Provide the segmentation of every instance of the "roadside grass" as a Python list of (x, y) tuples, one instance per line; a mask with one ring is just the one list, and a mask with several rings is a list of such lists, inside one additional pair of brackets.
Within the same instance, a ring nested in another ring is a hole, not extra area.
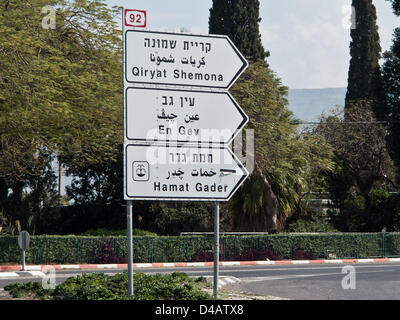
[(167, 275), (148, 275), (141, 273), (136, 273), (133, 275), (134, 287), (134, 297), (128, 297), (128, 274), (125, 272), (111, 276), (99, 273), (84, 274), (69, 278), (63, 283), (56, 285), (54, 289), (43, 289), (42, 282), (17, 283), (9, 284), (3, 288), (10, 293), (13, 298), (32, 297), (37, 299), (50, 300), (206, 300), (213, 299), (211, 295), (202, 289), (207, 286), (207, 282), (205, 278), (201, 277), (197, 278), (189, 278), (186, 273), (177, 272)]

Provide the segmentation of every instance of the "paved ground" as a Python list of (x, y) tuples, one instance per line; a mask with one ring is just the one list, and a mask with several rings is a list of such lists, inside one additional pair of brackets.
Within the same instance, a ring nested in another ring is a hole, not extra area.
[(285, 298), (300, 300), (400, 300), (400, 264), (361, 265), (355, 264), (350, 268), (343, 269), (344, 266), (328, 266), (324, 265), (316, 266), (280, 267), (273, 267), (261, 274), (256, 275), (252, 277), (242, 278), (239, 286), (241, 290), (249, 293), (261, 295), (273, 295)]

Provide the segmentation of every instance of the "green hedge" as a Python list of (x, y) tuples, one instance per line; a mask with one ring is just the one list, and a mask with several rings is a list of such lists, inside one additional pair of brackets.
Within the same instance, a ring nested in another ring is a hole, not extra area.
[[(307, 252), (311, 253), (317, 258), (321, 258), (325, 259), (330, 257), (339, 259), (350, 258), (366, 258), (381, 257), (387, 254), (383, 245), (383, 238), (388, 241), (388, 234), (384, 235), (379, 233), (366, 233), (362, 234), (326, 234), (310, 235), (306, 234), (302, 235), (279, 235), (261, 236), (231, 237), (222, 238), (222, 245), (224, 248), (224, 258), (233, 252), (239, 253), (254, 248), (259, 248), (263, 243), (268, 242), (273, 251), (284, 259), (293, 259), (295, 247), (298, 247)], [(390, 241), (392, 244), (390, 254), (391, 256), (400, 255), (400, 233), (398, 234), (391, 234)]]
[[(316, 258), (322, 259), (331, 258), (356, 258), (391, 257), (400, 256), (400, 233), (345, 233), (341, 234), (295, 234), (240, 236), (220, 236), (221, 260), (228, 260), (233, 257), (243, 256), (250, 251), (255, 252), (268, 246), (274, 253), (284, 259), (294, 259), (296, 247)], [(26, 263), (32, 264), (121, 263), (126, 262), (127, 249), (125, 236), (110, 237), (78, 236), (42, 236), (31, 236), (30, 246), (26, 253)], [(149, 237), (133, 237), (133, 250), (134, 262), (139, 263), (162, 262), (192, 262), (195, 256), (212, 258), (213, 240), (211, 235), (203, 236)], [(0, 263), (20, 263), (21, 252), (18, 246), (16, 236), (0, 236)]]

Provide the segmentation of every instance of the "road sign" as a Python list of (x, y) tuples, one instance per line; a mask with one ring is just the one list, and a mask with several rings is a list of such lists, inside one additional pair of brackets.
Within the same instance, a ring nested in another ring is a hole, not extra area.
[(128, 27), (146, 27), (147, 21), (147, 16), (146, 11), (142, 10), (130, 9), (125, 9), (124, 14), (124, 25)]
[(248, 121), (248, 117), (228, 92), (194, 91), (129, 87), (126, 91), (126, 103), (125, 107), (126, 117), (126, 139), (139, 142), (151, 141), (172, 142), (188, 142), (229, 144)]
[(21, 232), (18, 237), (18, 243), (20, 248), (24, 251), (28, 249), (29, 247), (30, 240), (30, 236), (28, 232), (26, 231), (21, 231)]
[[(124, 30), (125, 26), (134, 26), (142, 16), (128, 15), (126, 9), (123, 15), (123, 70), (124, 92), (124, 197), (127, 202), (128, 253), (128, 294), (133, 297), (132, 244), (132, 200), (215, 201), (214, 220), (214, 295), (217, 299), (219, 240), (219, 201), (228, 201), (249, 174), (237, 158), (227, 146), (249, 119), (227, 91), (248, 66), (248, 63), (227, 36), (215, 35), (197, 35), (131, 30)], [(225, 90), (225, 92), (195, 91), (201, 88)], [(157, 141), (158, 145), (148, 145), (150, 140)], [(170, 86), (180, 86), (184, 88), (171, 90)], [(142, 141), (148, 144), (133, 144)], [(222, 133), (225, 128), (229, 133)], [(140, 90), (137, 85), (143, 86)]]
[(176, 85), (190, 87), (202, 87), (228, 89), (249, 65), (242, 55), (227, 36), (219, 35), (195, 35), (179, 33), (152, 32), (139, 30), (126, 30), (124, 34), (125, 38), (125, 81), (129, 84), (164, 85)]
[(247, 171), (228, 147), (211, 145), (206, 147), (184, 145), (180, 146), (134, 144), (126, 146), (125, 155), (126, 172), (125, 199), (130, 200), (135, 199), (148, 200), (217, 201), (228, 201), (248, 175)]

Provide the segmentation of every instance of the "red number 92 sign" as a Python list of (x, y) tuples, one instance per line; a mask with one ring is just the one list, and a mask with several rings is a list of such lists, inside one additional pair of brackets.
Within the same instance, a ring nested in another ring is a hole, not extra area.
[(146, 27), (146, 11), (142, 10), (129, 9), (125, 9), (125, 26), (134, 27)]

